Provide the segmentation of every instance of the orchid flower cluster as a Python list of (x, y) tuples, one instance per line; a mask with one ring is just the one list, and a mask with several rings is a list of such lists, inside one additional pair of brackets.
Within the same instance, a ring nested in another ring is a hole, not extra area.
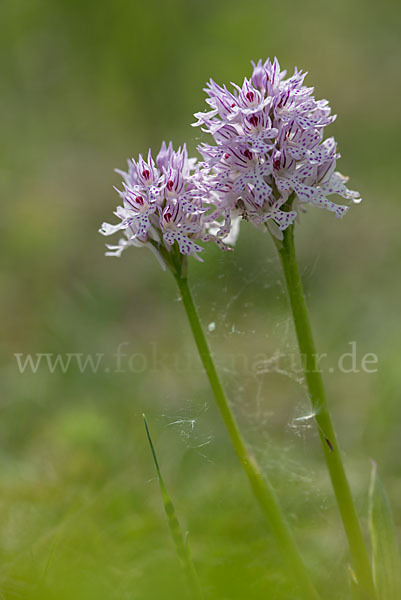
[(219, 235), (212, 232), (216, 229), (214, 217), (210, 218), (209, 211), (211, 205), (209, 190), (195, 158), (188, 158), (186, 146), (174, 151), (171, 141), (167, 147), (164, 141), (154, 162), (150, 149), (146, 161), (140, 154), (138, 160), (128, 160), (128, 172), (118, 171), (123, 177), (123, 190), (117, 190), (122, 200), (122, 205), (117, 208), (115, 215), (121, 220), (116, 226), (104, 222), (99, 232), (107, 236), (122, 230), (126, 237), (120, 239), (117, 245), (108, 245), (108, 256), (120, 256), (123, 250), (129, 246), (150, 246), (164, 268), (163, 254), (159, 250), (161, 246), (168, 251), (176, 244), (181, 255), (192, 255), (199, 259), (199, 253), (204, 249), (197, 242), (215, 241), (222, 249), (228, 248)]
[[(212, 169), (219, 205), (229, 218), (236, 210), (244, 218), (256, 224), (265, 222), (274, 234), (281, 238), (279, 231), (285, 229), (293, 222), (302, 206), (310, 204), (334, 211), (339, 218), (348, 211), (348, 206), (337, 205), (326, 197), (332, 194), (337, 194), (355, 202), (360, 200), (359, 194), (346, 188), (345, 183), (347, 179), (335, 170), (338, 157), (334, 137), (323, 140), (325, 127), (335, 120), (326, 100), (314, 100), (313, 89), (303, 85), (306, 74), (296, 69), (290, 78), (285, 79), (286, 71), (281, 71), (276, 57), (272, 63), (269, 58), (263, 65), (261, 59), (257, 64), (253, 63), (253, 72), (250, 79), (245, 78), (242, 87), (233, 83), (233, 93), (210, 80), (206, 90), (211, 111), (195, 114), (198, 120), (194, 125), (201, 125), (204, 131), (212, 135), (216, 145), (201, 144), (198, 149), (208, 166)], [(295, 198), (290, 207), (281, 210), (290, 197)]]
[(335, 171), (338, 154), (334, 137), (324, 138), (324, 128), (335, 120), (327, 100), (314, 100), (312, 88), (303, 85), (306, 74), (296, 68), (293, 75), (287, 79), (276, 58), (272, 61), (253, 63), (253, 72), (250, 79), (245, 78), (241, 87), (233, 83), (233, 92), (211, 80), (205, 89), (211, 110), (195, 114), (198, 126), (213, 137), (214, 145), (203, 143), (198, 146), (203, 162), (188, 157), (186, 146), (174, 152), (171, 141), (167, 147), (164, 142), (154, 162), (150, 150), (147, 159), (129, 160), (127, 172), (118, 171), (124, 178), (122, 191), (117, 190), (123, 202), (114, 214), (122, 221), (118, 225), (103, 224), (100, 233), (110, 235), (122, 230), (125, 236), (115, 245), (108, 245), (108, 255), (117, 256), (128, 246), (149, 246), (163, 263), (162, 254), (176, 247), (182, 255), (192, 255), (198, 259), (203, 247), (198, 243), (213, 241), (223, 249), (235, 241), (239, 218), (249, 221), (256, 225), (265, 224), (273, 235), (281, 239), (282, 233), (308, 204), (328, 209), (341, 218), (350, 207), (335, 203), (327, 198), (334, 193), (356, 203), (361, 200), (358, 192), (349, 190), (345, 185), (347, 178)]

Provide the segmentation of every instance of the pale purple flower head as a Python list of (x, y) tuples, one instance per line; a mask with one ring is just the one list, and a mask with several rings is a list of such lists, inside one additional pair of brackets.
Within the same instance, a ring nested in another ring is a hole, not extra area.
[(160, 151), (154, 162), (150, 149), (146, 160), (140, 155), (138, 160), (128, 160), (128, 172), (118, 171), (123, 177), (123, 190), (118, 190), (123, 205), (118, 206), (114, 214), (121, 220), (118, 224), (103, 223), (99, 233), (108, 236), (122, 230), (124, 237), (115, 245), (107, 245), (109, 256), (120, 256), (123, 250), (130, 246), (149, 246), (164, 266), (166, 255), (173, 247), (183, 255), (191, 255), (200, 260), (199, 254), (204, 248), (198, 243), (214, 241), (223, 249), (228, 248), (221, 238), (225, 236), (216, 220), (218, 213), (211, 212), (212, 204), (211, 197), (202, 172), (196, 163), (196, 159), (188, 158), (186, 146), (174, 151), (171, 141), (167, 147), (164, 141)]
[(250, 79), (245, 78), (241, 88), (234, 83), (232, 92), (210, 80), (205, 90), (209, 96), (206, 100), (212, 110), (195, 114), (198, 120), (194, 125), (199, 125), (214, 138), (215, 145), (201, 144), (198, 148), (209, 171), (209, 187), (214, 190), (214, 201), (229, 230), (232, 214), (238, 214), (256, 224), (264, 222), (277, 237), (282, 237), (282, 233), (296, 218), (298, 210), (308, 204), (328, 209), (341, 218), (350, 208), (327, 199), (330, 194), (337, 194), (348, 200), (360, 202), (359, 193), (347, 189), (345, 185), (347, 179), (335, 170), (338, 155), (334, 138), (324, 139), (324, 128), (335, 120), (326, 100), (315, 100), (312, 89), (303, 84), (306, 74), (296, 69), (291, 77), (286, 79), (286, 71), (281, 71), (277, 58), (272, 61), (253, 63), (253, 72)]

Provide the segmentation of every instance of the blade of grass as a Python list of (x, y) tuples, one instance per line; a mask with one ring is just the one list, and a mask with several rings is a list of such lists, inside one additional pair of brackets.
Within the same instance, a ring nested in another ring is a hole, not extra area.
[(373, 555), (373, 571), (378, 600), (385, 600), (401, 598), (401, 561), (392, 514), (390, 503), (385, 490), (377, 473), (377, 468), (376, 463), (372, 461), (372, 469), (371, 482), (369, 494), (369, 518), (370, 532)]
[(195, 567), (193, 563), (190, 551), (187, 533), (184, 537), (179, 523), (174, 506), (163, 479), (154, 447), (145, 414), (143, 414), (144, 423), (147, 437), (150, 447), (158, 478), (169, 529), (175, 545), (178, 556), (188, 579), (189, 584), (193, 593), (193, 597), (198, 600), (203, 600), (203, 595)]

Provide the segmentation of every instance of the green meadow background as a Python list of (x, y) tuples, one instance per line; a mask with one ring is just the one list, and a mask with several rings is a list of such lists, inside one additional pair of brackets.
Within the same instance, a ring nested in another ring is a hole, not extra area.
[[(0, 534), (0, 599), (184, 600), (189, 597), (168, 530), (141, 415), (146, 412), (164, 476), (188, 539), (207, 600), (297, 599), (274, 542), (238, 465), (198, 361), (173, 277), (162, 271), (149, 251), (132, 249), (120, 259), (104, 258), (104, 239), (96, 232), (103, 220), (112, 221), (120, 178), (112, 169), (125, 167), (126, 159), (170, 139), (178, 146), (186, 140), (192, 154), (203, 135), (191, 126), (193, 112), (205, 109), (203, 87), (209, 76), (220, 82), (239, 82), (250, 73), (250, 60), (277, 55), (283, 67), (305, 69), (318, 98), (328, 98), (339, 119), (330, 127), (342, 154), (338, 169), (351, 176), (350, 187), (360, 191), (364, 201), (340, 221), (328, 212), (310, 209), (297, 229), (298, 251), (319, 351), (328, 355), (322, 364), (338, 434), (365, 531), (371, 458), (376, 461), (390, 497), (398, 530), (401, 526), (400, 205), (400, 4), (392, 0), (280, 1), (177, 0), (146, 2), (119, 0), (3, 0), (0, 7), (1, 253)], [(244, 223), (236, 251), (225, 255), (213, 247), (204, 251), (205, 263), (191, 262), (190, 274), (197, 303), (225, 384), (246, 439), (276, 487), (303, 554), (325, 599), (349, 598), (348, 557), (345, 540), (315, 430), (305, 418), (310, 412), (307, 395), (291, 358), (296, 347), (275, 250), (268, 236)], [(14, 354), (105, 354), (97, 372), (81, 372), (74, 359), (65, 373), (41, 363), (36, 373), (19, 371)], [(349, 351), (354, 341), (358, 372), (342, 373), (337, 366), (338, 357)], [(366, 352), (378, 355), (377, 373), (367, 373), (359, 368)], [(117, 373), (115, 352), (125, 353)], [(275, 363), (278, 351), (287, 356)]]

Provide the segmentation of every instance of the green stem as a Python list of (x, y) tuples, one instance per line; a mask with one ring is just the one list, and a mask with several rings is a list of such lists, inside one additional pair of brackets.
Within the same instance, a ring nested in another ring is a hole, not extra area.
[(269, 482), (265, 480), (254, 458), (247, 449), (227, 400), (224, 390), (217, 372), (202, 328), (186, 276), (181, 272), (176, 272), (175, 275), (201, 360), (206, 372), (216, 401), (235, 451), (247, 475), (253, 491), (272, 530), (281, 548), (284, 559), (288, 562), (289, 571), (294, 577), (295, 582), (308, 600), (317, 600), (319, 596), (300, 555), (294, 539), (282, 513), (274, 490)]
[(332, 422), (324, 389), (323, 381), (316, 352), (295, 251), (294, 236), (294, 225), (284, 230), (284, 238), (282, 242), (273, 238), (277, 247), (281, 260), (296, 331), (298, 343), (303, 363), (306, 381), (326, 461), (349, 545), (355, 573), (360, 585), (372, 599), (375, 598), (373, 579), (367, 550), (347, 479)]

